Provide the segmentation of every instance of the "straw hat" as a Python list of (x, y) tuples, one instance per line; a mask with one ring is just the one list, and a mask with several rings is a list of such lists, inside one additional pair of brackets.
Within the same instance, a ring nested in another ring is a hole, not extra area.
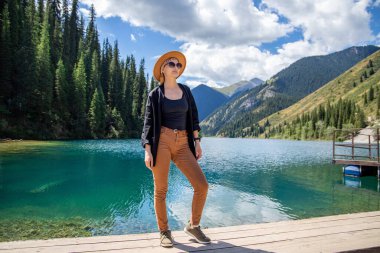
[(165, 82), (164, 81), (164, 77), (162, 73), (161, 75), (161, 68), (164, 63), (166, 60), (174, 57), (174, 58), (178, 59), (178, 62), (182, 64), (182, 68), (180, 69), (179, 70), (179, 74), (177, 78), (182, 74), (186, 66), (186, 58), (183, 53), (182, 53), (178, 51), (171, 51), (162, 55), (156, 62), (154, 66), (153, 73), (155, 79), (161, 83)]

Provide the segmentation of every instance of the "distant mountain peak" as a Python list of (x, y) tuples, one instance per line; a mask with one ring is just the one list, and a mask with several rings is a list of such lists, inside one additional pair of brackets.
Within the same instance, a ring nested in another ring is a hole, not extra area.
[(194, 97), (195, 101), (197, 105), (199, 116), (200, 121), (201, 121), (205, 118), (217, 108), (228, 100), (228, 96), (209, 86), (204, 84), (201, 84), (192, 89), (192, 93)]
[(251, 89), (263, 83), (264, 81), (258, 78), (253, 78), (249, 80), (242, 80), (240, 81), (224, 87), (222, 88), (214, 88), (217, 90), (231, 97), (237, 94), (238, 93)]

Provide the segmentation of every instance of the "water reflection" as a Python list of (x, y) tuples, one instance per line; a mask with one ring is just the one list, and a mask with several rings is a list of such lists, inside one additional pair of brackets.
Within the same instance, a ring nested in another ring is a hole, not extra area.
[[(16, 147), (6, 146), (12, 151), (7, 153), (6, 148), (0, 148), (0, 233), (0, 240), (23, 238), (41, 238), (51, 235), (65, 236), (122, 234), (152, 232), (157, 231), (153, 202), (153, 179), (151, 171), (144, 166), (144, 154), (139, 140), (87, 140), (59, 142), (34, 145), (29, 144), (24, 147)], [(204, 137), (202, 141), (203, 157), (199, 162), (209, 182), (209, 192), (201, 222), (203, 226), (214, 227), (277, 221), (355, 212), (379, 210), (380, 195), (379, 182), (376, 177), (348, 178), (342, 176), (341, 166), (331, 164), (332, 143), (324, 142), (215, 138)], [(186, 178), (172, 162), (169, 174), (169, 189), (167, 197), (167, 205), (169, 225), (174, 230), (181, 229), (190, 217), (193, 189)], [(33, 233), (20, 232), (34, 229)]]
[(342, 181), (345, 186), (355, 188), (359, 188), (368, 189), (368, 190), (380, 192), (380, 180), (377, 180), (377, 184), (375, 183), (373, 183), (373, 177), (362, 177), (344, 176), (343, 174), (342, 179)]

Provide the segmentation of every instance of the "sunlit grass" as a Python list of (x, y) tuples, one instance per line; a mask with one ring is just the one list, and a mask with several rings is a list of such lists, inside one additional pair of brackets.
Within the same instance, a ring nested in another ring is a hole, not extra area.
[(48, 141), (28, 140), (13, 140), (11, 141), (4, 141), (0, 142), (0, 153), (4, 154), (7, 153), (21, 153), (44, 147), (49, 147), (60, 146), (64, 145), (64, 142), (60, 141)]
[(74, 217), (69, 219), (65, 218), (66, 219), (34, 219), (26, 218), (12, 219), (0, 220), (0, 241), (9, 241), (21, 240), (42, 239), (59, 238), (68, 237), (83, 237), (92, 236), (90, 223), (84, 219), (80, 217)]

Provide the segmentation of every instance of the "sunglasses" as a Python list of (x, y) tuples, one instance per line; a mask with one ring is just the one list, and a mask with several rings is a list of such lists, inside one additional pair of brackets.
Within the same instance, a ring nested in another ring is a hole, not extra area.
[(168, 65), (170, 68), (174, 68), (176, 65), (178, 69), (181, 69), (182, 68), (182, 64), (180, 63), (174, 64), (176, 63), (169, 61), (171, 62), (169, 62), (164, 65)]

